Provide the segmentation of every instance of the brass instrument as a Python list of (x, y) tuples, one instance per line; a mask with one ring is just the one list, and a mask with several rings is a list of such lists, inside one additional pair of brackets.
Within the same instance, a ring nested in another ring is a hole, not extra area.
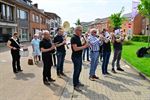
[(120, 29), (116, 30), (115, 29), (114, 38), (115, 36), (115, 41), (119, 43), (123, 41), (125, 39), (126, 35), (125, 33), (122, 34), (120, 30)]
[[(64, 40), (68, 41), (67, 40), (67, 35), (70, 29), (70, 23), (67, 21), (66, 20), (63, 24), (63, 27), (62, 27), (64, 31), (64, 35), (62, 36), (64, 36)], [(66, 43), (66, 46), (68, 50), (69, 48), (68, 43)]]

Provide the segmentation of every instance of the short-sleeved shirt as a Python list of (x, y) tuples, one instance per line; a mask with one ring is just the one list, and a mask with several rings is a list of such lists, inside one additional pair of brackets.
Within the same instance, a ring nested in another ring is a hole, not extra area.
[[(80, 38), (80, 37), (74, 34), (72, 38), (71, 39), (71, 45), (76, 44), (78, 46), (76, 47), (81, 47), (82, 45)], [(72, 49), (72, 57), (81, 57), (82, 55), (82, 50), (76, 51), (73, 50), (73, 47), (71, 47)]]
[[(59, 44), (63, 42), (64, 41), (63, 36), (59, 35), (56, 35), (54, 38), (54, 43)], [(57, 51), (60, 52), (66, 52), (65, 47), (65, 45), (60, 45), (62, 46), (57, 47)]]
[(32, 39), (31, 43), (34, 47), (34, 49), (38, 49), (37, 48), (39, 49), (40, 39)]
[(88, 37), (88, 41), (90, 45), (91, 51), (99, 51), (100, 49), (101, 42), (100, 41), (96, 36), (91, 35)]
[[(40, 50), (42, 48), (46, 49), (51, 48), (52, 44), (50, 40), (43, 39), (40, 43)], [(47, 51), (49, 52), (42, 52), (42, 56), (44, 56), (51, 55), (51, 51)]]
[[(10, 46), (17, 48), (17, 50), (15, 50), (11, 49), (11, 52), (19, 51), (20, 49), (20, 45), (19, 47), (20, 43), (19, 39), (14, 40), (12, 36), (9, 40), (11, 42)], [(16, 41), (16, 42), (15, 43), (15, 41)]]

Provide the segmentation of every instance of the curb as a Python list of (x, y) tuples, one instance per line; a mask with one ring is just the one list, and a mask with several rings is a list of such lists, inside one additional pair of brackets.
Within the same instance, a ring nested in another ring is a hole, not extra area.
[(129, 68), (131, 68), (139, 74), (140, 77), (141, 75), (141, 77), (149, 82), (150, 82), (150, 78), (148, 77), (137, 69), (132, 65), (124, 59), (122, 61), (129, 66), (131, 67)]

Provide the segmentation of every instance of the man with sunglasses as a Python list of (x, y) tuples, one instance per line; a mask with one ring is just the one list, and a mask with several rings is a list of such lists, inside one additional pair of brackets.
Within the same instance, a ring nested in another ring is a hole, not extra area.
[(83, 49), (87, 48), (88, 47), (88, 43), (87, 43), (83, 45), (82, 45), (81, 41), (82, 31), (82, 26), (77, 26), (75, 29), (75, 33), (71, 39), (72, 56), (71, 56), (73, 63), (74, 67), (73, 80), (74, 89), (77, 91), (82, 91), (80, 88), (80, 86), (84, 86), (84, 85), (80, 83), (79, 78), (82, 67), (82, 53)]
[(98, 63), (99, 53), (101, 42), (100, 36), (98, 39), (97, 34), (97, 30), (94, 28), (90, 30), (91, 35), (89, 36), (88, 40), (91, 50), (90, 56), (91, 56), (90, 71), (89, 75), (90, 73), (89, 79), (92, 81), (96, 80), (94, 79), (98, 79), (100, 78), (96, 76), (95, 73), (95, 72), (97, 68)]

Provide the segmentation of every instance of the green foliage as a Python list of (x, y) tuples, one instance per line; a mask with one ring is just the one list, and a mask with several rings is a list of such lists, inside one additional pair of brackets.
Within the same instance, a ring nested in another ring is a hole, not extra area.
[(146, 17), (150, 19), (150, 0), (141, 0), (141, 2), (138, 6), (139, 13)]
[(76, 23), (74, 24), (77, 25), (81, 25), (80, 19), (77, 19)]
[(148, 36), (144, 35), (135, 35), (132, 37), (132, 41), (141, 42), (148, 42)]
[(122, 7), (121, 11), (119, 13), (115, 13), (111, 15), (109, 19), (110, 19), (111, 25), (111, 27), (116, 28), (120, 28), (120, 27), (122, 24), (124, 20), (125, 22), (126, 18), (122, 16), (123, 10), (124, 12), (124, 7)]

